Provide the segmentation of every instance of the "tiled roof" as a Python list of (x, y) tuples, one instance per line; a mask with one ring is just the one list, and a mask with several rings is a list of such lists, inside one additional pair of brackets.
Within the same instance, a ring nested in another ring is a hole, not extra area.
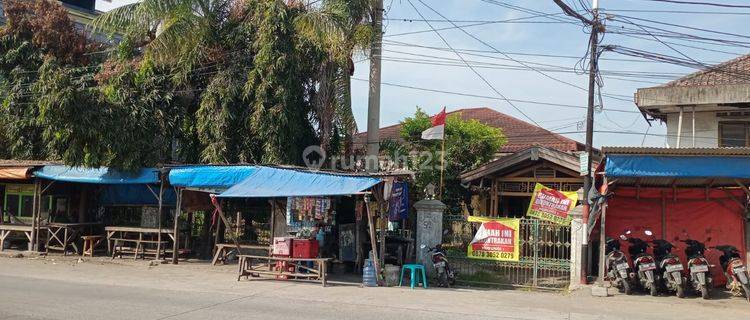
[(663, 87), (676, 87), (699, 86), (729, 85), (738, 84), (750, 84), (750, 54), (748, 54), (722, 63), (711, 68), (693, 73), (663, 85)]
[(609, 154), (645, 155), (679, 156), (750, 156), (750, 148), (676, 148), (654, 147), (602, 147), (602, 153), (606, 155)]
[[(486, 125), (502, 129), (504, 134), (507, 138), (507, 143), (503, 146), (499, 152), (504, 153), (512, 153), (533, 146), (541, 146), (562, 151), (583, 151), (584, 145), (576, 141), (507, 115), (486, 107), (479, 107), (477, 108), (468, 108), (456, 110), (448, 113), (449, 115), (458, 113), (463, 120), (474, 119)], [(401, 124), (380, 128), (380, 136), (381, 140), (401, 140), (400, 136)], [(366, 132), (358, 133), (354, 138), (354, 143), (357, 148), (362, 148), (366, 143)]]

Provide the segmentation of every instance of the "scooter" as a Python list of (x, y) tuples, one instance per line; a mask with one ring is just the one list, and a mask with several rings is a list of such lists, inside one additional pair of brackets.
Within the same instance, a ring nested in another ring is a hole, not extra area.
[(654, 254), (658, 262), (660, 272), (662, 273), (661, 282), (662, 287), (667, 290), (676, 292), (677, 297), (681, 298), (685, 297), (685, 280), (682, 275), (684, 268), (679, 258), (670, 252), (675, 248), (672, 244), (665, 240), (661, 239), (656, 240), (652, 240)]
[[(606, 256), (605, 265), (607, 272), (606, 277), (614, 281), (614, 285), (621, 289), (625, 294), (630, 295), (632, 292), (632, 279), (631, 275), (634, 275), (624, 253), (620, 249), (620, 243), (618, 239), (611, 238), (607, 237), (606, 242)], [(620, 238), (624, 240), (628, 238), (621, 234)]]
[(739, 251), (736, 247), (729, 245), (718, 245), (720, 246), (711, 247), (722, 252), (720, 259), (721, 266), (727, 279), (727, 288), (734, 294), (738, 296), (742, 294), (741, 291), (743, 291), (748, 302), (750, 302), (750, 278), (740, 255)]
[[(633, 262), (633, 266), (636, 271), (636, 282), (644, 290), (648, 290), (652, 296), (658, 296), (658, 286), (657, 284), (660, 280), (660, 276), (658, 272), (655, 272), (657, 269), (654, 257), (646, 253), (648, 246), (647, 242), (638, 238), (627, 237), (627, 240), (630, 244), (628, 251)], [(646, 234), (651, 235), (650, 231), (646, 230)], [(627, 230), (626, 235), (629, 235), (631, 232)]]
[(445, 251), (442, 249), (442, 245), (439, 244), (427, 251), (431, 253), (431, 259), (434, 268), (436, 272), (436, 276), (438, 281), (438, 286), (443, 287), (449, 287), (455, 285), (456, 279), (456, 273), (450, 265), (447, 258)]
[(709, 299), (710, 297), (712, 285), (712, 278), (709, 269), (709, 263), (704, 254), (706, 248), (704, 244), (696, 240), (689, 239), (680, 241), (686, 243), (685, 253), (688, 260), (687, 265), (690, 272), (690, 283), (694, 292), (700, 292), (703, 299)]

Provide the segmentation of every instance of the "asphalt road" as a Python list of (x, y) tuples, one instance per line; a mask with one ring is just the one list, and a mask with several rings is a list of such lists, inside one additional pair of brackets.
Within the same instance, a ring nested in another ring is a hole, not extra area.
[(236, 281), (233, 266), (213, 268), (203, 265), (164, 265), (150, 267), (143, 263), (118, 264), (90, 261), (86, 262), (16, 259), (0, 258), (0, 319), (300, 319), (580, 319), (749, 319), (750, 305), (740, 299), (719, 299), (712, 301), (666, 297), (655, 298), (647, 296), (596, 298), (582, 292), (572, 294), (462, 289), (454, 290), (437, 289), (373, 288), (339, 285), (326, 288), (311, 284), (275, 281)]

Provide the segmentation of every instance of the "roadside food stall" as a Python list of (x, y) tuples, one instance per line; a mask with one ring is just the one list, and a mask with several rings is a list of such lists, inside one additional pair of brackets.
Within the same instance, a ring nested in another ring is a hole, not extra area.
[(134, 172), (124, 172), (109, 168), (86, 168), (57, 165), (47, 165), (34, 172), (39, 198), (50, 198), (50, 212), (45, 217), (40, 210), (44, 206), (40, 205), (36, 206), (37, 228), (47, 228), (45, 251), (58, 250), (66, 253), (71, 249), (79, 255), (83, 250), (79, 245), (82, 239), (87, 241), (92, 253), (97, 244), (106, 240), (108, 251), (113, 257), (132, 252), (134, 258), (152, 255), (158, 260), (166, 254), (168, 238), (175, 239), (172, 229), (162, 227), (167, 223), (163, 208), (174, 206), (175, 197), (173, 191), (163, 188), (158, 168), (144, 168)]
[[(173, 167), (169, 168), (168, 179), (169, 185), (174, 188), (177, 196), (176, 213), (183, 221), (175, 220), (174, 228), (178, 229), (179, 223), (184, 223), (188, 231), (184, 238), (178, 238), (175, 246), (182, 241), (183, 247), (194, 252), (199, 256), (206, 257), (210, 256), (213, 248), (212, 264), (226, 261), (235, 245), (226, 242), (223, 236), (227, 228), (217, 221), (212, 213), (214, 209), (209, 195), (218, 194), (224, 191), (245, 179), (256, 170), (257, 166), (243, 165), (196, 165)], [(266, 225), (268, 212), (259, 212), (265, 210), (262, 205), (256, 205), (238, 207), (229, 218), (233, 220), (234, 233), (241, 238), (238, 242), (243, 252), (269, 251), (270, 243), (267, 237), (259, 236), (255, 230)], [(172, 259), (174, 264), (179, 263), (175, 254)]]
[[(214, 199), (220, 214), (223, 206), (228, 200), (245, 199), (268, 199), (271, 203), (271, 234), (273, 250), (271, 255), (240, 255), (239, 278), (252, 276), (271, 275), (278, 279), (303, 278), (319, 280), (326, 286), (327, 263), (337, 254), (335, 248), (340, 231), (337, 227), (338, 216), (342, 207), (347, 201), (352, 211), (362, 212), (354, 208), (355, 198), (368, 195), (366, 191), (381, 183), (382, 180), (366, 176), (321, 172), (313, 172), (295, 168), (267, 167), (258, 167), (246, 179), (218, 195)], [(364, 208), (369, 222), (371, 244), (377, 261), (375, 222), (372, 214), (368, 208)]]
[[(687, 148), (681, 149), (608, 147), (602, 149), (605, 156), (604, 167), (599, 174), (598, 185), (610, 195), (601, 212), (600, 226), (605, 230), (604, 235), (616, 239), (627, 230), (641, 236), (647, 229), (652, 231), (654, 239), (665, 239), (677, 247), (673, 251), (685, 262), (685, 244), (680, 241), (689, 238), (705, 243), (707, 247), (719, 245), (731, 245), (737, 247), (743, 255), (743, 259), (747, 259), (748, 242), (748, 200), (750, 180), (750, 149), (745, 148), (731, 149)], [(720, 267), (718, 251), (708, 249), (705, 256), (713, 266), (710, 271), (714, 275), (715, 285), (723, 285), (726, 280)], [(593, 239), (604, 239), (603, 235), (597, 235)], [(596, 220), (596, 215), (591, 218), (592, 225)], [(600, 244), (600, 252), (604, 251)]]
[[(27, 242), (26, 247), (19, 246), (19, 249), (28, 250), (36, 250), (38, 243), (32, 239), (39, 239), (33, 226), (35, 219), (34, 215), (37, 196), (37, 190), (32, 178), (32, 171), (45, 163), (30, 161), (2, 160), (0, 166), (0, 251), (10, 248), (12, 242), (22, 243)], [(49, 211), (48, 204), (50, 199), (43, 199), (42, 204), (47, 205), (40, 210), (43, 215), (47, 215)]]

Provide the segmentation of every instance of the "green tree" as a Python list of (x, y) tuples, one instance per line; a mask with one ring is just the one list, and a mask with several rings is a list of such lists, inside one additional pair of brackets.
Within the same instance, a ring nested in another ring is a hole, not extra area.
[[(459, 177), (461, 173), (474, 168), (493, 159), (494, 156), (507, 141), (501, 129), (488, 126), (481, 123), (476, 120), (463, 121), (457, 113), (447, 116), (445, 128), (444, 181), (445, 187), (442, 200), (447, 204), (452, 212), (460, 211), (460, 204), (467, 192), (461, 185)], [(421, 140), (421, 132), (431, 127), (430, 117), (418, 107), (413, 117), (409, 117), (402, 121), (400, 135), (404, 142), (403, 145), (386, 144), (386, 152), (398, 147), (401, 153), (408, 149), (411, 153), (409, 167), (416, 170), (415, 186), (414, 190), (421, 192), (427, 184), (432, 183), (436, 188), (439, 186), (441, 162), (440, 153), (442, 146), (442, 140)]]

